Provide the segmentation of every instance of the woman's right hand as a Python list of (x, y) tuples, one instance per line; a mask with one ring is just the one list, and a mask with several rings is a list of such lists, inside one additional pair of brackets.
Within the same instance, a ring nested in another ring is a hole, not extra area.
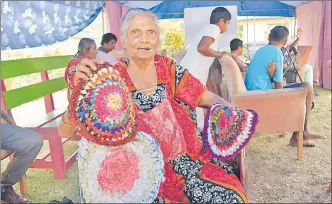
[(80, 63), (76, 67), (76, 72), (74, 78), (74, 84), (76, 85), (79, 80), (79, 79), (88, 80), (91, 76), (92, 78), (92, 71), (94, 71), (98, 68), (94, 65), (97, 64), (102, 64), (105, 62), (101, 60), (92, 60), (87, 58), (83, 58)]

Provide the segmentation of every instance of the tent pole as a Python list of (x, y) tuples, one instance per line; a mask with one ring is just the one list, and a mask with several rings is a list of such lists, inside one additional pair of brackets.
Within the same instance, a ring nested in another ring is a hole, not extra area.
[(297, 27), (296, 29), (297, 25), (297, 18), (295, 14), (295, 18), (294, 29), (294, 40), (295, 38), (296, 33)]
[(105, 8), (103, 8), (102, 11), (102, 31), (104, 36), (105, 32), (105, 28), (103, 27), (105, 27), (105, 23), (104, 18)]
[(256, 51), (256, 18), (254, 15), (254, 45)]
[(249, 60), (250, 58), (249, 45), (249, 36), (248, 29), (249, 31), (248, 26), (248, 15), (247, 18), (247, 22), (246, 20), (247, 26), (247, 49)]

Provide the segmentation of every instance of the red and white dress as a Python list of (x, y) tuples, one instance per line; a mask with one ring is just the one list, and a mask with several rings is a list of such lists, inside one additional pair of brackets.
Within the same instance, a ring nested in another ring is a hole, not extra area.
[[(155, 65), (157, 73), (157, 87), (154, 93), (149, 95), (144, 94), (136, 89), (127, 72), (127, 63), (123, 62), (116, 64), (115, 67), (121, 74), (133, 97), (138, 114), (137, 116), (138, 130), (146, 133), (152, 136), (159, 144), (163, 153), (165, 176), (165, 180), (160, 186), (158, 195), (153, 202), (158, 203), (172, 203), (176, 202), (195, 203), (244, 203), (248, 201), (243, 187), (240, 181), (226, 163), (218, 159), (210, 157), (206, 150), (204, 150), (201, 133), (197, 128), (196, 114), (195, 110), (198, 105), (199, 100), (206, 88), (199, 80), (195, 78), (185, 69), (167, 57), (155, 55)], [(66, 77), (70, 87), (74, 87), (73, 76), (75, 72), (74, 67), (77, 61), (69, 64), (66, 70)]]

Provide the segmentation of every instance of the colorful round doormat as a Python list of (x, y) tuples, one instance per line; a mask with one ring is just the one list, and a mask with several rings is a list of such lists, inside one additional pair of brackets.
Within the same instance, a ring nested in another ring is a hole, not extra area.
[(255, 111), (249, 110), (241, 110), (233, 107), (225, 106), (220, 104), (216, 104), (209, 109), (206, 116), (203, 135), (203, 140), (204, 144), (207, 148), (211, 156), (222, 159), (226, 160), (233, 159), (245, 146), (255, 131), (256, 126), (258, 121), (258, 117)]
[(132, 97), (123, 79), (118, 71), (108, 64), (101, 65), (96, 65), (98, 70), (94, 72), (92, 77), (87, 81), (80, 80), (74, 89), (70, 100), (69, 113), (70, 117), (74, 118), (77, 123), (78, 128), (77, 129), (78, 133), (90, 141), (104, 145), (120, 145), (132, 140), (135, 136), (136, 128), (136, 116), (134, 104)]
[(79, 142), (80, 148), (78, 154), (78, 162), (81, 200), (85, 203), (152, 203), (157, 196), (159, 190), (160, 184), (164, 178), (164, 165), (163, 156), (159, 145), (153, 137), (143, 132), (138, 132), (135, 140), (120, 146), (106, 146), (97, 144), (89, 141), (84, 138)]

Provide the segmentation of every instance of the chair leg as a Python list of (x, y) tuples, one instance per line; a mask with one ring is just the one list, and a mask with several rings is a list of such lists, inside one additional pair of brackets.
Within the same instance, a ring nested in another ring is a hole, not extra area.
[(285, 137), (286, 136), (286, 132), (282, 132), (282, 137)]
[(64, 155), (61, 137), (60, 137), (57, 135), (52, 135), (54, 136), (49, 139), (50, 155), (52, 160), (53, 168), (53, 172), (54, 178), (61, 179), (66, 178), (66, 174), (65, 165)]
[(23, 196), (27, 196), (28, 194), (28, 189), (26, 175), (24, 175), (19, 182), (20, 190), (20, 191)]
[(299, 131), (299, 133), (297, 143), (297, 159), (300, 160), (302, 159), (303, 155), (303, 131)]
[(240, 180), (245, 190), (246, 190), (247, 181), (247, 177), (246, 172), (247, 174), (247, 168), (245, 168), (245, 149), (243, 148), (240, 153)]

